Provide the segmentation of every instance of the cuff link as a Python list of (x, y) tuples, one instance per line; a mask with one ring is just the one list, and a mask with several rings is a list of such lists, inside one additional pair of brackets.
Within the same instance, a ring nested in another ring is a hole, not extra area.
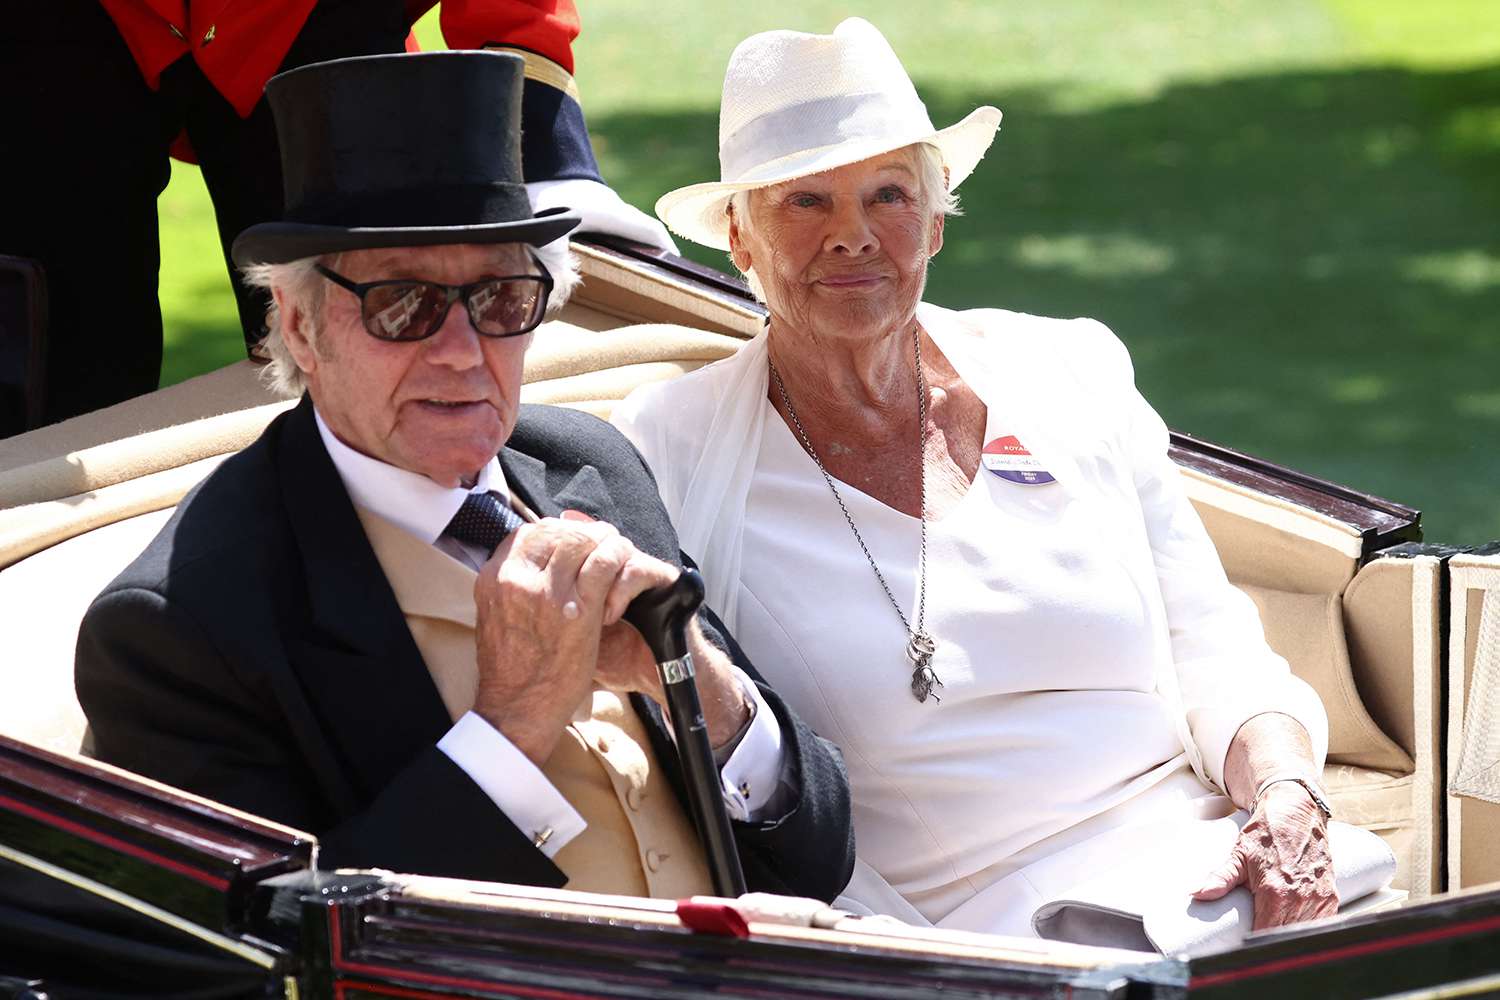
[(535, 847), (540, 848), (550, 840), (554, 831), (552, 827), (548, 826), (538, 831), (534, 831), (532, 835), (532, 840)]

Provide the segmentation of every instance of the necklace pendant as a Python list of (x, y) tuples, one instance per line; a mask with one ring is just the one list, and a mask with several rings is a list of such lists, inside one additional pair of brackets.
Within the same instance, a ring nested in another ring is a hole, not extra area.
[(931, 666), (931, 660), (936, 648), (936, 644), (929, 634), (923, 632), (913, 634), (907, 646), (907, 655), (914, 665), (910, 686), (913, 696), (922, 704), (930, 697), (939, 703), (942, 699), (933, 692), (934, 687), (942, 687), (942, 683)]

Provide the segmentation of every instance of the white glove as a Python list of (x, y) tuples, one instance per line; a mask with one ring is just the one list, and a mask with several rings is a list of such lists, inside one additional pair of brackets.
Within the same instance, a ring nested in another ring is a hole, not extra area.
[(534, 213), (548, 208), (565, 207), (581, 217), (582, 221), (575, 233), (595, 233), (619, 236), (675, 253), (678, 249), (664, 226), (657, 220), (623, 201), (613, 189), (599, 182), (587, 179), (561, 179), (527, 183), (526, 187)]

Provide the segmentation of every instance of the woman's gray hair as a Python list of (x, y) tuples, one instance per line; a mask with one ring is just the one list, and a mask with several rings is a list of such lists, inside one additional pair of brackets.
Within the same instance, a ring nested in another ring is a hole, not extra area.
[[(277, 264), (256, 264), (241, 268), (247, 286), (266, 290), (271, 297), (266, 319), (267, 334), (260, 346), (269, 360), (260, 376), (274, 392), (287, 397), (298, 397), (306, 388), (305, 378), (292, 355), (283, 336), (283, 317), (272, 290), (279, 289), (287, 301), (297, 306), (303, 322), (302, 336), (316, 349), (322, 306), (330, 284), (314, 267), (319, 264), (336, 271), (340, 255), (334, 254)], [(577, 263), (564, 238), (542, 246), (531, 246), (531, 251), (553, 279), (553, 289), (548, 301), (547, 316), (553, 316), (563, 308), (579, 282)]]
[[(934, 215), (957, 216), (962, 214), (957, 194), (949, 189), (941, 151), (935, 146), (928, 143), (917, 143), (903, 148), (913, 162), (917, 175), (919, 195), (922, 205)], [(750, 229), (750, 202), (751, 190), (734, 192), (726, 210), (734, 217), (741, 233)], [(763, 287), (752, 268), (742, 273), (756, 299), (764, 304), (765, 298)]]

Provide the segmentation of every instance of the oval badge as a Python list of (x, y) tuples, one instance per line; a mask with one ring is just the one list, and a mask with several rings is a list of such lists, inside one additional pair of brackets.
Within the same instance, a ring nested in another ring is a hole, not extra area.
[(1042, 485), (1055, 482), (1055, 478), (1044, 469), (1014, 435), (999, 436), (985, 444), (982, 454), (982, 460), (984, 467), (1001, 478), (1014, 483), (1025, 485)]

